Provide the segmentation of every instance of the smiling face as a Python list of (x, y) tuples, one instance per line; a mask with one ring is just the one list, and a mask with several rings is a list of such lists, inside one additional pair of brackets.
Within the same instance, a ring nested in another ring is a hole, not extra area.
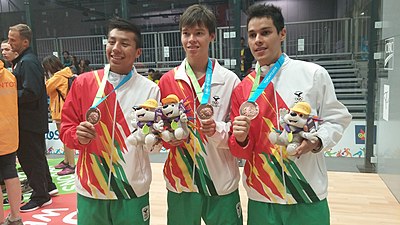
[(182, 27), (181, 36), (181, 40), (184, 50), (186, 52), (186, 56), (190, 62), (194, 62), (192, 61), (200, 59), (208, 58), (209, 52), (209, 44), (213, 41), (215, 37), (214, 33), (210, 34), (207, 28), (203, 25), (197, 25), (189, 27), (186, 26)]
[(155, 109), (144, 107), (140, 107), (142, 108), (137, 109), (135, 113), (136, 113), (137, 122), (138, 121), (144, 122), (149, 121), (154, 121), (155, 117)]
[(255, 59), (259, 62), (260, 66), (269, 65), (277, 60), (282, 53), (281, 46), (282, 41), (286, 38), (286, 29), (284, 28), (278, 33), (277, 29), (274, 25), (272, 19), (265, 17), (254, 17), (249, 21), (248, 26), (248, 45)]
[(292, 111), (285, 115), (284, 118), (285, 123), (291, 126), (297, 127), (298, 128), (302, 128), (306, 125), (309, 115), (301, 114), (303, 113), (296, 112), (292, 110)]
[(180, 112), (179, 103), (170, 103), (163, 105), (163, 106), (161, 110), (163, 115), (168, 118), (174, 118), (180, 115)]
[(109, 33), (108, 37), (108, 41), (106, 47), (106, 52), (107, 58), (110, 64), (110, 70), (116, 73), (121, 74), (128, 74), (132, 69), (133, 65), (135, 61), (141, 54), (141, 48), (138, 48), (135, 39), (135, 34), (132, 32), (115, 29), (112, 29)]

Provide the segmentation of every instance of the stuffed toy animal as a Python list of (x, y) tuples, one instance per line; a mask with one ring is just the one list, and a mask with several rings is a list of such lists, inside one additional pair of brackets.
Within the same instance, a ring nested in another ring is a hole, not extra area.
[[(300, 145), (303, 139), (308, 139), (313, 143), (318, 140), (317, 136), (317, 132), (315, 126), (311, 126), (311, 124), (314, 124), (315, 117), (310, 117), (311, 110), (311, 106), (306, 102), (298, 102), (289, 110), (283, 108), (279, 110), (280, 118), (280, 124), (283, 129), (282, 131), (274, 129), (269, 135), (269, 139), (272, 144), (278, 144), (276, 145), (286, 146), (286, 150), (289, 156), (293, 156), (296, 152), (296, 148)], [(306, 125), (307, 127), (307, 131), (303, 130)]]
[(134, 111), (134, 115), (131, 124), (135, 129), (130, 136), (129, 134), (127, 141), (133, 145), (143, 145), (145, 151), (151, 152), (156, 151), (160, 151), (162, 146), (161, 140), (159, 135), (163, 128), (163, 121), (158, 119), (157, 115), (156, 110), (158, 106), (158, 102), (153, 99), (148, 99), (142, 104), (137, 107), (133, 107)]
[(181, 140), (187, 138), (189, 134), (188, 125), (187, 126), (188, 119), (186, 114), (187, 110), (185, 109), (183, 100), (180, 101), (176, 95), (171, 94), (161, 100), (163, 105), (161, 109), (162, 116), (164, 123), (165, 127), (161, 134), (161, 138), (166, 142), (176, 139), (177, 140)]

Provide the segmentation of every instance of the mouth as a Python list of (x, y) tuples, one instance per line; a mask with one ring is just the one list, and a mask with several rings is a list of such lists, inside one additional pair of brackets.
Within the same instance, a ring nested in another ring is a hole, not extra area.
[(256, 53), (261, 52), (267, 50), (267, 48), (263, 47), (258, 47), (255, 51)]
[(166, 113), (165, 115), (168, 117), (172, 115), (173, 111), (171, 109), (171, 111)]
[(144, 117), (145, 113), (141, 114), (137, 114), (137, 117), (140, 118)]
[(297, 123), (297, 121), (295, 120), (289, 120), (290, 123)]

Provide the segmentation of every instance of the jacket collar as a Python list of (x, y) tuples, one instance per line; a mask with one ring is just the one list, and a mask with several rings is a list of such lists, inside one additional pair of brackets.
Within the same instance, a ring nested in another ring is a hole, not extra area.
[[(223, 84), (225, 83), (224, 76), (221, 76), (220, 73), (224, 71), (222, 71), (222, 66), (217, 62), (219, 61), (215, 59), (211, 59), (214, 65), (212, 80), (211, 84)], [(190, 86), (190, 79), (186, 73), (185, 67), (187, 59), (185, 58), (177, 69), (174, 76), (175, 80), (182, 80), (189, 84)]]
[(26, 48), (17, 58), (15, 58), (12, 62), (12, 64), (15, 65), (22, 59), (22, 57), (28, 53), (33, 53), (33, 51), (31, 47)]

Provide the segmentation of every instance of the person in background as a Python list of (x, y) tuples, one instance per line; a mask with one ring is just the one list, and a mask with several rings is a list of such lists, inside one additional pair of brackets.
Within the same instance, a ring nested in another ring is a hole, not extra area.
[(148, 68), (147, 78), (152, 81), (153, 81), (153, 74), (155, 71), (155, 70), (150, 68), (149, 70)]
[[(291, 59), (282, 51), (281, 45), (287, 35), (281, 9), (272, 5), (255, 4), (248, 9), (247, 29), (248, 33), (248, 44), (257, 62), (256, 70), (247, 76), (234, 90), (232, 96), (231, 120), (233, 121), (232, 132), (229, 142), (232, 154), (246, 160), (243, 175), (243, 183), (248, 195), (248, 225), (330, 225), (329, 209), (327, 199), (328, 179), (324, 155), (324, 151), (331, 148), (340, 140), (343, 133), (351, 120), (351, 116), (345, 106), (337, 100), (333, 84), (327, 71), (317, 64)], [(301, 117), (308, 114), (317, 116), (321, 119), (313, 142), (305, 139), (301, 143), (295, 150), (294, 154), (289, 156), (284, 146), (273, 145), (268, 137), (275, 129), (282, 130), (279, 113), (281, 109), (294, 107), (295, 103), (303, 103), (297, 105), (299, 114), (294, 113), (293, 117)], [(252, 114), (248, 116), (238, 112), (248, 106)]]
[(245, 40), (242, 36), (241, 39), (241, 53), (240, 51), (241, 57), (241, 75), (240, 79), (242, 80), (249, 72), (251, 72), (252, 67), (254, 59), (254, 58), (251, 52), (250, 48), (245, 45)]
[[(18, 57), (18, 53), (12, 51), (11, 47), (8, 43), (8, 40), (4, 40), (1, 44), (1, 50), (3, 57), (9, 65), (9, 68), (6, 68), (10, 71), (13, 71), (13, 67), (12, 62), (14, 59)], [(29, 185), (26, 179), (25, 179), (21, 181), (22, 191), (23, 192), (28, 192), (32, 190), (29, 186)], [(9, 199), (4, 197), (3, 204), (9, 204)], [(21, 195), (21, 200), (22, 202), (24, 198), (22, 194)], [(2, 182), (1, 185), (4, 185)]]
[(10, 208), (10, 213), (5, 220), (4, 218), (3, 201), (3, 193), (0, 194), (0, 224), (7, 225), (23, 225), (19, 211), (21, 191), (21, 186), (16, 167), (16, 152), (18, 148), (18, 106), (17, 99), (18, 95), (17, 90), (16, 79), (14, 75), (4, 67), (2, 59), (0, 62), (0, 83), (5, 84), (0, 86), (0, 102), (5, 105), (0, 108), (0, 182), (5, 184)]
[[(205, 224), (222, 225), (242, 225), (242, 217), (238, 186), (240, 175), (237, 160), (230, 152), (228, 146), (228, 133), (230, 129), (229, 113), (231, 92), (240, 81), (233, 72), (221, 66), (216, 59), (209, 59), (209, 45), (215, 39), (216, 19), (214, 14), (205, 6), (196, 4), (188, 7), (180, 18), (179, 26), (181, 34), (181, 40), (186, 56), (180, 66), (171, 70), (162, 76), (159, 83), (163, 103), (168, 103), (172, 96), (187, 101), (188, 118), (194, 118), (188, 124), (190, 132), (188, 139), (174, 140), (164, 144), (165, 148), (170, 149), (164, 168), (164, 177), (166, 181), (168, 191), (167, 198), (168, 209), (167, 214), (167, 225), (200, 225), (202, 218)], [(203, 117), (206, 113), (214, 111), (213, 117)]]
[[(48, 74), (49, 78), (46, 82), (46, 87), (47, 93), (50, 99), (50, 108), (52, 120), (56, 123), (57, 129), (60, 132), (60, 128), (62, 109), (67, 95), (68, 87), (68, 78), (72, 77), (73, 74), (69, 66), (64, 68), (60, 60), (55, 55), (51, 55), (44, 58), (42, 62), (43, 67), (46, 74)], [(75, 171), (75, 150), (68, 147), (64, 144), (64, 158), (59, 164), (54, 167), (57, 169), (63, 169), (60, 171), (56, 174), (62, 176), (64, 175), (73, 174)]]
[(91, 71), (91, 70), (89, 66), (89, 60), (86, 60), (82, 59), (79, 61), (78, 70), (77, 74), (80, 74)]
[(62, 56), (62, 62), (64, 67), (67, 67), (74, 66), (74, 60), (73, 58), (68, 51), (63, 51), (62, 54), (63, 58)]
[(159, 81), (161, 78), (163, 74), (158, 70), (154, 72), (152, 76), (153, 82), (155, 82), (157, 85), (159, 82)]
[(18, 24), (9, 28), (8, 37), (8, 41), (13, 51), (19, 54), (17, 58), (13, 60), (14, 69), (13, 73), (17, 80), (18, 99), (19, 137), (19, 145), (17, 155), (22, 168), (27, 177), (30, 186), (33, 190), (29, 202), (20, 208), (20, 212), (27, 212), (35, 210), (52, 203), (51, 195), (57, 194), (58, 190), (52, 181), (46, 156), (45, 132), (48, 132), (48, 112), (47, 97), (44, 78), (44, 72), (40, 62), (30, 46), (29, 47), (32, 37), (32, 30), (25, 24)]
[(149, 193), (151, 178), (151, 171), (148, 153), (144, 151), (142, 146), (136, 146), (127, 141), (127, 137), (133, 132), (134, 128), (131, 123), (132, 117), (132, 107), (142, 104), (149, 99), (159, 102), (160, 95), (157, 85), (136, 72), (134, 63), (141, 53), (141, 35), (139, 27), (127, 20), (116, 18), (109, 21), (108, 32), (108, 41), (106, 47), (106, 54), (109, 64), (104, 69), (83, 73), (76, 78), (67, 96), (62, 112), (60, 137), (67, 147), (79, 150), (79, 157), (77, 162), (76, 181), (78, 216), (78, 224), (83, 225), (103, 224), (114, 225), (150, 225)]
[(12, 50), (10, 45), (8, 42), (8, 40), (5, 40), (1, 42), (1, 53), (5, 61), (5, 65), (8, 65), (8, 67), (5, 66), (5, 68), (8, 68), (11, 72), (13, 68), (12, 62), (14, 59), (18, 57), (18, 53), (13, 51)]

